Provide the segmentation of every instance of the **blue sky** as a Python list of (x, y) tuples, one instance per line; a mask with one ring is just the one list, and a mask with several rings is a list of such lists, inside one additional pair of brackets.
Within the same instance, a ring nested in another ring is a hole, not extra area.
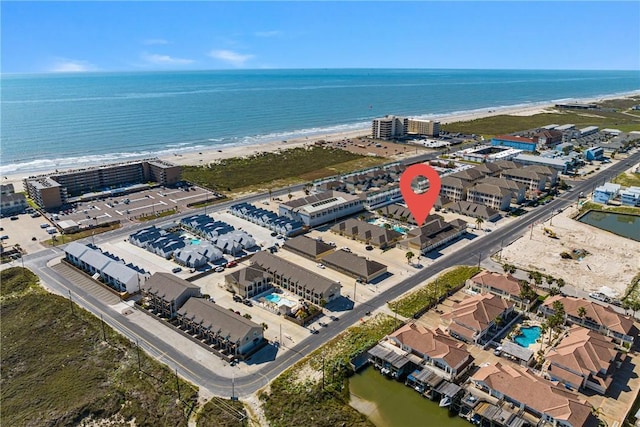
[(434, 68), (511, 69), (599, 69), (640, 70), (640, 2), (281, 2), (1, 2), (1, 69), (3, 73), (30, 73), (60, 71), (123, 71), (211, 69), (311, 68)]

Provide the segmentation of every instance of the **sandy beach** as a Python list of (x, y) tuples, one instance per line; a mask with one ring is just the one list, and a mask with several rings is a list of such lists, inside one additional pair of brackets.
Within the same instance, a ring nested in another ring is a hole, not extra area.
[[(280, 140), (260, 144), (230, 147), (219, 149), (214, 147), (198, 151), (183, 153), (160, 157), (164, 160), (182, 165), (201, 165), (210, 163), (220, 159), (252, 155), (261, 152), (275, 152), (292, 148), (308, 146), (322, 140), (327, 141), (339, 141), (353, 139), (370, 135), (369, 128), (346, 132), (316, 135), (312, 137), (303, 137), (284, 141)], [(444, 124), (472, 120), (499, 115), (528, 116), (553, 111), (554, 103), (546, 103), (533, 105), (493, 108), (439, 116), (432, 119)], [(39, 175), (54, 172), (50, 171), (24, 171), (20, 173), (3, 176), (2, 184), (13, 183), (16, 191), (22, 191), (22, 180), (31, 175)], [(637, 95), (633, 93), (626, 96), (619, 95), (571, 101), (582, 103), (591, 103), (603, 101), (609, 99), (617, 99)], [(389, 157), (398, 159), (415, 153), (411, 152), (386, 150), (384, 146), (378, 155), (384, 155), (385, 151)]]

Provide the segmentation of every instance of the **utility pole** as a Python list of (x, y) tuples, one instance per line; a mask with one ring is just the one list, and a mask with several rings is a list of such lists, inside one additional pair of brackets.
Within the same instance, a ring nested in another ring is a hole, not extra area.
[(502, 257), (503, 245), (504, 239), (501, 239), (501, 243), (499, 255), (499, 259), (501, 262)]
[(73, 303), (72, 298), (71, 290), (69, 290), (69, 296), (71, 311), (72, 314), (75, 314), (74, 311)]
[(324, 392), (325, 386), (325, 358), (323, 353), (322, 360), (322, 388)]
[(280, 322), (279, 327), (279, 345), (284, 346), (284, 343), (282, 339), (282, 325)]
[(478, 256), (478, 268), (480, 268), (481, 257), (482, 253), (480, 252)]
[(530, 240), (532, 240), (533, 228), (534, 228), (534, 224), (533, 222), (530, 226), (531, 231), (530, 232)]
[(354, 281), (354, 294), (353, 298), (355, 304), (356, 301), (356, 293), (357, 281), (358, 280)]
[(232, 401), (236, 400), (235, 395), (235, 372), (232, 371), (232, 392), (231, 399)]
[(178, 376), (177, 368), (175, 368), (175, 374), (176, 384), (177, 390), (178, 400), (181, 400), (180, 391), (179, 377)]
[(102, 329), (103, 335), (103, 340), (106, 341), (107, 341), (105, 325), (102, 313), (100, 316), (101, 320)]
[(141, 363), (140, 352), (138, 340), (136, 338), (136, 348), (138, 363), (138, 367), (139, 373), (142, 372), (141, 367)]

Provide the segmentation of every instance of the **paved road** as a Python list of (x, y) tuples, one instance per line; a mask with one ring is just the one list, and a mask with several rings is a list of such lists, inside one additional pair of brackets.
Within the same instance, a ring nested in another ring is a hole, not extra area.
[[(511, 242), (523, 236), (531, 224), (545, 221), (555, 212), (576, 202), (580, 192), (590, 192), (596, 185), (618, 174), (640, 159), (640, 152), (636, 152), (629, 159), (611, 166), (606, 171), (580, 182), (576, 182), (571, 192), (565, 193), (544, 206), (540, 206), (507, 225), (471, 242), (462, 250), (439, 258), (432, 264), (384, 292), (377, 295), (364, 304), (356, 304), (353, 310), (341, 314), (341, 319), (292, 347), (275, 361), (266, 363), (260, 371), (235, 378), (235, 394), (239, 396), (249, 395), (269, 382), (287, 368), (356, 322), (375, 307), (379, 307), (426, 281), (430, 277), (449, 267), (461, 264), (477, 264)], [(231, 379), (216, 374), (209, 368), (190, 358), (164, 342), (155, 339), (153, 335), (120, 313), (106, 306), (103, 301), (45, 264), (63, 251), (53, 247), (25, 257), (25, 264), (41, 277), (45, 284), (61, 295), (68, 296), (70, 290), (72, 299), (81, 306), (95, 314), (132, 341), (138, 341), (140, 346), (150, 354), (178, 371), (184, 378), (216, 395), (231, 396)], [(137, 229), (156, 223), (167, 223), (167, 218), (141, 225), (130, 226), (96, 238), (97, 243), (128, 235)], [(208, 207), (209, 211), (226, 209), (230, 204), (239, 202), (235, 200)], [(248, 197), (242, 201), (252, 202), (265, 197), (265, 193)], [(289, 188), (273, 192), (274, 197), (288, 194)], [(290, 188), (294, 191), (302, 189), (300, 185)], [(178, 219), (188, 215), (184, 214), (172, 218)]]

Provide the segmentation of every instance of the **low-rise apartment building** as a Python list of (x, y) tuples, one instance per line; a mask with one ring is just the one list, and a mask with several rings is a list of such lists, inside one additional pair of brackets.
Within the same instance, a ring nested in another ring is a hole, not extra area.
[(24, 212), (28, 205), (26, 201), (26, 196), (23, 194), (19, 194), (15, 193), (13, 184), (2, 184), (0, 187), (0, 217), (11, 215)]
[(403, 238), (403, 234), (391, 229), (389, 229), (352, 218), (332, 226), (331, 231), (342, 236), (346, 236), (383, 249), (392, 246), (401, 239)]
[(279, 209), (279, 215), (301, 222), (307, 226), (313, 227), (327, 223), (343, 217), (351, 215), (360, 212), (364, 209), (364, 197), (336, 191), (328, 191), (292, 200), (280, 204)]
[(172, 274), (157, 272), (150, 276), (146, 283), (141, 288), (141, 292), (144, 299), (151, 309), (163, 317), (173, 319), (177, 314), (178, 309), (191, 297), (201, 297), (200, 287), (193, 284)]
[(596, 188), (593, 193), (593, 201), (597, 203), (607, 204), (610, 201), (617, 197), (621, 187), (619, 184), (616, 184), (608, 182)]
[(491, 184), (483, 183), (477, 183), (467, 189), (467, 194), (466, 201), (486, 206), (496, 210), (508, 211), (510, 207), (512, 196), (512, 192), (508, 189)]
[(303, 235), (284, 241), (282, 248), (312, 260), (317, 261), (324, 256), (334, 251), (335, 247), (321, 240), (313, 239)]
[(522, 287), (519, 280), (510, 274), (502, 274), (485, 270), (467, 280), (465, 284), (467, 288), (474, 292), (481, 294), (492, 294), (512, 302), (521, 310), (528, 311), (533, 301), (523, 299), (521, 295)]
[(251, 298), (266, 292), (273, 288), (271, 281), (271, 275), (266, 271), (256, 264), (252, 264), (252, 265), (235, 271), (225, 276), (225, 284), (229, 290), (244, 298)]
[(431, 330), (415, 323), (408, 323), (403, 326), (388, 336), (387, 340), (403, 350), (416, 355), (424, 360), (425, 365), (442, 377), (450, 381), (457, 379), (472, 366), (474, 359), (466, 349), (464, 344), (449, 337), (440, 329)]
[(387, 273), (387, 266), (383, 264), (365, 258), (343, 250), (339, 250), (328, 254), (322, 258), (322, 263), (327, 266), (335, 270), (364, 282), (370, 282)]
[(616, 349), (611, 339), (581, 326), (574, 325), (566, 333), (559, 343), (550, 349), (545, 356), (546, 362), (546, 372), (553, 381), (557, 381), (572, 389), (578, 390), (589, 389), (604, 395), (613, 380), (613, 374), (616, 368), (616, 363), (620, 354)]
[(451, 312), (443, 317), (450, 321), (446, 331), (453, 337), (468, 342), (476, 344), (482, 344), (489, 338), (490, 332), (495, 331), (498, 326), (496, 323), (498, 319), (506, 320), (509, 315), (513, 312), (514, 304), (493, 294), (486, 294), (482, 295), (476, 295), (455, 304)]
[(458, 219), (448, 222), (444, 221), (444, 218), (438, 215), (430, 215), (423, 226), (413, 229), (407, 232), (406, 238), (397, 243), (398, 247), (411, 251), (415, 251), (419, 254), (424, 255), (431, 251), (452, 241), (465, 234), (467, 225), (465, 221)]
[(177, 314), (177, 323), (184, 329), (215, 349), (228, 356), (241, 357), (257, 349), (264, 344), (263, 327), (234, 312), (205, 299), (192, 297), (187, 300)]
[(538, 417), (544, 422), (554, 426), (571, 427), (598, 427), (598, 420), (592, 413), (592, 407), (584, 400), (580, 399), (579, 395), (569, 391), (564, 387), (537, 376), (528, 368), (514, 367), (500, 363), (493, 364), (485, 364), (469, 378), (475, 387), (498, 399), (506, 401)]
[[(544, 303), (539, 307), (538, 311), (542, 316), (547, 317), (554, 314), (553, 303), (557, 301), (563, 304), (565, 315), (565, 323), (580, 325), (612, 338), (616, 343), (621, 344), (628, 348), (631, 347), (638, 333), (637, 329), (632, 318), (618, 313), (609, 307), (601, 305), (587, 299), (557, 295), (546, 299)], [(581, 316), (579, 310), (582, 306), (585, 310), (584, 315)]]
[(321, 306), (339, 297), (341, 285), (337, 282), (335, 282), (311, 271), (262, 250), (251, 257), (251, 262), (269, 273), (272, 285), (278, 286), (315, 304)]
[(536, 172), (527, 168), (518, 168), (501, 171), (501, 178), (513, 181), (519, 184), (524, 185), (528, 192), (541, 192), (545, 190), (547, 182), (547, 176)]

